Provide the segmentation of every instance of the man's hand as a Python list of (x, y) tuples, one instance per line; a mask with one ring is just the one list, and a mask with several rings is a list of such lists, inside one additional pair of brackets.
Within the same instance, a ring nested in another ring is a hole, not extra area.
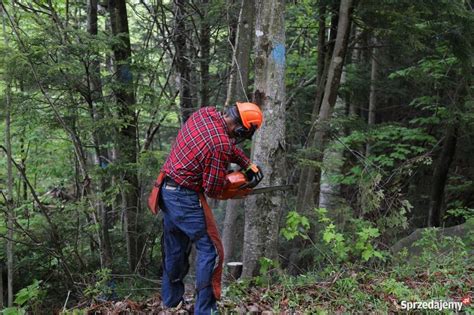
[(248, 181), (248, 183), (243, 185), (244, 186), (240, 187), (241, 189), (246, 188), (253, 188), (257, 186), (263, 178), (264, 176), (261, 170), (257, 165), (252, 163), (247, 169), (243, 171), (243, 172), (246, 177)]

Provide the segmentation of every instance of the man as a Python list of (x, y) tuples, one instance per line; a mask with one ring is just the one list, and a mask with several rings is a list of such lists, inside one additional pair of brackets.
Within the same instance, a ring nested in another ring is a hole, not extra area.
[(193, 243), (197, 251), (196, 266), (196, 293), (195, 314), (209, 314), (216, 310), (216, 300), (220, 298), (220, 291), (223, 256), (223, 248), (212, 213), (203, 194), (215, 198), (222, 193), (229, 163), (236, 163), (241, 167), (248, 180), (253, 184), (249, 188), (255, 187), (263, 177), (262, 173), (235, 144), (236, 140), (250, 139), (262, 123), (263, 116), (258, 106), (252, 103), (238, 103), (227, 110), (225, 116), (212, 107), (205, 107), (192, 114), (180, 130), (162, 171), (165, 175), (161, 188), (160, 207), (163, 211), (163, 261), (162, 298), (166, 307), (175, 307), (182, 301), (184, 292), (183, 280), (189, 269), (188, 257)]

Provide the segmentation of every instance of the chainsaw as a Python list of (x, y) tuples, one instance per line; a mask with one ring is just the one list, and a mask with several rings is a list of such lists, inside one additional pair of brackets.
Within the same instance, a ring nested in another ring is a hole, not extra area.
[(226, 175), (226, 179), (223, 192), (215, 199), (225, 200), (228, 199), (241, 199), (247, 196), (256, 194), (265, 193), (277, 190), (283, 190), (287, 189), (292, 188), (292, 185), (283, 185), (266, 187), (253, 189), (246, 187), (249, 183), (244, 173), (240, 171), (234, 171)]

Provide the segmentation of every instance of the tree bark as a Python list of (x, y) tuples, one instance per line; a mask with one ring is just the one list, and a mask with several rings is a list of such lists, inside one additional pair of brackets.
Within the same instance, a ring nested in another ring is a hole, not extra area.
[(232, 105), (237, 101), (242, 101), (247, 100), (250, 54), (253, 42), (253, 35), (255, 12), (255, 1), (247, 0), (242, 0), (239, 17), (235, 44), (233, 48), (232, 65), (228, 86), (227, 95), (225, 105), (226, 107)]
[[(371, 63), (371, 70), (370, 89), (369, 100), (368, 123), (368, 128), (375, 126), (376, 116), (376, 94), (377, 74), (378, 70), (377, 53), (378, 52), (377, 48), (372, 48)], [(370, 155), (370, 145), (368, 142), (366, 145), (366, 156)], [(376, 40), (373, 41), (374, 46), (376, 46)]]
[(185, 12), (186, 0), (174, 0), (175, 6), (175, 24), (173, 37), (173, 41), (175, 48), (176, 67), (178, 74), (179, 94), (181, 117), (181, 122), (183, 125), (195, 109), (192, 103), (192, 99), (190, 83), (190, 67), (187, 46), (187, 33), (185, 19)]
[(442, 205), (444, 197), (444, 193), (449, 171), (450, 166), (453, 160), (455, 153), (458, 133), (457, 126), (452, 125), (448, 127), (446, 132), (442, 150), (438, 159), (433, 174), (429, 206), (428, 225), (430, 227), (440, 227), (443, 220)]
[[(283, 184), (285, 176), (285, 85), (284, 77), (285, 73), (285, 23), (284, 19), (285, 5), (285, 0), (269, 0), (257, 2), (256, 21), (255, 96), (255, 102), (260, 105), (265, 119), (261, 129), (255, 134), (252, 150), (252, 160), (263, 169), (265, 176), (260, 185), (263, 187)], [(275, 192), (249, 197), (245, 203), (245, 226), (243, 260), (244, 264), (243, 277), (250, 277), (256, 275), (259, 269), (258, 260), (262, 257), (277, 260), (278, 230), (280, 217), (283, 204), (282, 192)]]
[(108, 8), (110, 16), (112, 33), (120, 42), (112, 47), (114, 54), (116, 74), (116, 79), (119, 85), (115, 90), (115, 97), (119, 109), (118, 116), (123, 121), (123, 127), (119, 130), (117, 151), (119, 162), (124, 166), (122, 191), (122, 202), (124, 214), (124, 224), (126, 236), (128, 263), (131, 271), (135, 271), (138, 262), (138, 258), (142, 251), (143, 245), (143, 241), (141, 236), (139, 236), (139, 200), (140, 192), (137, 174), (134, 167), (131, 170), (130, 165), (136, 165), (138, 145), (137, 140), (137, 118), (133, 106), (135, 102), (132, 73), (130, 68), (131, 58), (131, 52), (129, 32), (126, 4), (126, 0), (109, 0), (108, 4)]
[[(341, 175), (341, 170), (343, 162), (343, 148), (339, 146), (333, 140), (324, 151), (319, 192), (319, 203), (318, 207), (327, 209), (331, 215), (338, 223), (342, 223), (342, 217), (336, 213), (341, 199), (340, 190), (340, 184), (334, 182), (334, 177)], [(345, 103), (343, 99), (338, 96), (335, 103), (333, 117), (341, 117), (345, 111)], [(343, 84), (345, 83), (345, 75), (343, 71), (340, 82)], [(337, 134), (341, 135), (342, 132), (338, 131)]]
[[(354, 64), (357, 68), (360, 61), (360, 41), (359, 43), (360, 32), (356, 25), (352, 23), (351, 31), (353, 35), (354, 41), (354, 45), (351, 54), (351, 59), (350, 63)], [(348, 105), (348, 112), (350, 117), (356, 117), (359, 113), (355, 100), (351, 97), (351, 101)]]
[[(246, 0), (242, 0), (237, 29), (237, 33), (232, 58), (232, 68), (228, 86), (226, 101), (226, 106), (232, 105), (237, 101), (247, 100), (250, 54), (253, 40), (253, 30), (255, 6), (254, 1)], [(226, 207), (223, 232), (223, 244), (225, 251), (225, 263), (235, 258), (236, 254), (235, 252), (236, 248), (235, 243), (240, 241), (235, 236), (244, 234), (238, 232), (239, 229), (243, 230), (243, 226), (235, 224), (238, 218), (242, 213), (243, 207), (243, 200), (227, 200)]]
[[(317, 71), (317, 87), (323, 78), (323, 76), (325, 65), (325, 61), (327, 53), (326, 40), (326, 5), (323, 1), (319, 5), (318, 34), (318, 38)], [(319, 103), (317, 107), (319, 108)]]
[(201, 78), (200, 101), (200, 107), (209, 106), (209, 80), (210, 78), (209, 73), (210, 51), (210, 26), (208, 22), (209, 14), (209, 0), (201, 0), (201, 7), (202, 11), (201, 16), (201, 21), (199, 38), (200, 50), (200, 72)]
[(226, 204), (225, 215), (223, 227), (223, 234), (222, 238), (224, 249), (225, 254), (224, 259), (224, 263), (235, 260), (236, 256), (236, 242), (242, 241), (236, 237), (242, 233), (238, 233), (238, 229), (243, 227), (241, 226), (237, 226), (237, 221), (242, 211), (243, 201), (236, 199), (238, 200), (228, 200)]

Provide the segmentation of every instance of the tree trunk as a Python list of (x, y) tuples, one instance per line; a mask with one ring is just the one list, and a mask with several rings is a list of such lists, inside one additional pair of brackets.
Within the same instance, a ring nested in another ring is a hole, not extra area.
[(232, 67), (229, 80), (225, 107), (235, 104), (236, 101), (242, 101), (247, 100), (248, 84), (249, 73), (250, 53), (252, 47), (255, 11), (255, 1), (247, 0), (242, 0), (238, 24), (236, 39), (233, 51), (232, 62)]
[[(359, 42), (360, 32), (356, 25), (353, 22), (352, 25), (351, 31), (353, 35), (354, 39), (354, 44), (351, 55), (351, 61), (349, 61), (357, 67), (360, 62), (360, 44)], [(347, 105), (349, 106), (348, 111), (350, 117), (356, 117), (358, 114), (358, 110), (356, 102), (351, 98), (351, 102)]]
[[(284, 79), (285, 71), (285, 23), (284, 19), (285, 5), (285, 0), (258, 1), (256, 12), (257, 16), (256, 21), (255, 96), (256, 103), (260, 105), (265, 119), (261, 128), (254, 137), (252, 160), (263, 169), (265, 176), (260, 185), (263, 187), (283, 184), (285, 177), (285, 83)], [(262, 257), (277, 260), (278, 230), (280, 217), (283, 204), (282, 192), (275, 192), (249, 197), (245, 203), (245, 226), (243, 260), (244, 264), (243, 277), (250, 277), (256, 275), (259, 269), (258, 260)]]
[(310, 134), (308, 141), (309, 147), (316, 151), (312, 157), (313, 162), (315, 162), (316, 167), (310, 167), (306, 170), (302, 171), (307, 171), (306, 180), (306, 184), (301, 185), (301, 179), (299, 190), (303, 190), (297, 194), (302, 200), (298, 201), (304, 209), (311, 205), (315, 204), (315, 196), (319, 196), (319, 192), (315, 188), (319, 189), (320, 175), (320, 166), (323, 160), (324, 142), (328, 131), (330, 118), (336, 101), (345, 56), (347, 48), (350, 27), (352, 0), (341, 0), (339, 11), (339, 15), (334, 49), (332, 53), (331, 62), (328, 68), (327, 79), (325, 85), (323, 97), (318, 117), (312, 127), (314, 134)]
[(187, 43), (187, 35), (185, 19), (185, 12), (186, 0), (175, 0), (175, 24), (173, 38), (175, 49), (176, 68), (178, 72), (179, 95), (181, 115), (181, 122), (183, 125), (195, 109), (192, 103), (191, 89), (190, 84), (190, 67), (188, 58)]
[[(96, 126), (92, 134), (95, 152), (95, 163), (101, 168), (105, 170), (110, 160), (106, 146), (107, 140), (103, 121), (104, 117), (104, 107), (102, 87), (100, 72), (100, 60), (96, 56), (91, 62), (88, 70), (89, 94), (88, 101), (90, 110), (91, 118)], [(111, 268), (112, 260), (112, 248), (109, 233), (109, 225), (108, 212), (112, 210), (100, 198), (97, 202), (97, 208), (100, 225), (99, 242), (101, 248), (100, 253), (102, 268)], [(92, 36), (96, 37), (98, 33), (97, 18), (97, 0), (88, 0), (87, 32)], [(110, 187), (110, 181), (107, 175), (101, 173), (99, 180), (99, 184), (97, 188), (101, 195)]]
[(450, 125), (446, 132), (442, 150), (438, 159), (433, 173), (429, 207), (428, 226), (433, 227), (440, 227), (443, 220), (442, 205), (444, 197), (444, 192), (448, 176), (449, 169), (455, 155), (458, 131), (456, 126)]
[(209, 14), (209, 0), (201, 0), (201, 6), (202, 12), (201, 16), (200, 35), (199, 41), (200, 47), (200, 72), (201, 78), (200, 101), (200, 107), (209, 106), (209, 80), (210, 78), (209, 73), (210, 51), (210, 26), (208, 22)]
[[(368, 128), (375, 126), (376, 114), (376, 94), (377, 74), (378, 70), (377, 53), (377, 49), (372, 47), (371, 64), (371, 69), (370, 90), (369, 101), (368, 124)], [(370, 145), (368, 142), (366, 145), (366, 156), (370, 155)], [(373, 42), (374, 46), (377, 43), (375, 39)]]
[(137, 164), (137, 152), (138, 148), (137, 139), (137, 119), (136, 114), (133, 109), (135, 102), (132, 73), (130, 68), (131, 54), (129, 31), (126, 4), (126, 0), (109, 0), (108, 5), (110, 16), (112, 33), (120, 41), (113, 46), (116, 74), (119, 85), (115, 90), (115, 97), (119, 109), (118, 116), (123, 122), (123, 127), (119, 130), (117, 150), (119, 163), (124, 167), (122, 184), (122, 202), (124, 214), (124, 224), (126, 236), (128, 263), (131, 271), (135, 271), (143, 245), (143, 241), (138, 232), (142, 230), (138, 228), (139, 200), (140, 191), (137, 174), (134, 168), (129, 167)]
[(238, 200), (228, 200), (226, 204), (225, 216), (224, 220), (223, 229), (223, 235), (222, 239), (225, 253), (224, 259), (224, 263), (227, 264), (227, 262), (235, 260), (236, 256), (236, 242), (242, 241), (236, 237), (241, 234), (236, 230), (243, 227), (236, 224), (242, 209), (243, 203), (242, 201), (237, 199)]
[[(232, 105), (239, 100), (247, 100), (249, 69), (250, 53), (252, 45), (255, 5), (254, 1), (246, 0), (242, 0), (237, 30), (237, 34), (232, 57), (232, 68), (227, 93), (226, 106)], [(223, 244), (225, 251), (225, 263), (236, 257), (235, 248), (235, 243), (240, 241), (235, 237), (238, 235), (243, 235), (243, 233), (239, 233), (238, 229), (243, 229), (243, 225), (237, 225), (236, 222), (243, 209), (243, 200), (228, 200), (226, 206), (223, 233)]]
[[(319, 208), (323, 208), (327, 209), (334, 219), (338, 222), (342, 222), (342, 217), (336, 213), (340, 205), (341, 198), (340, 191), (340, 185), (334, 182), (334, 176), (341, 176), (341, 169), (343, 165), (343, 153), (344, 151), (342, 147), (338, 146), (336, 141), (332, 141), (324, 151), (324, 155), (322, 164), (321, 178), (319, 192)], [(345, 103), (343, 99), (338, 96), (334, 108), (333, 117), (341, 117), (345, 111)], [(345, 75), (343, 71), (341, 78), (341, 83), (345, 84)], [(336, 133), (341, 136), (342, 132), (339, 131)]]
[[(7, 193), (5, 203), (6, 201), (7, 215), (7, 244), (6, 248), (7, 260), (7, 283), (8, 303), (8, 307), (13, 307), (13, 264), (14, 254), (13, 239), (14, 217), (15, 219), (13, 196), (14, 186), (12, 158), (11, 135), (10, 136), (11, 124), (11, 81), (8, 72), (5, 76), (6, 83), (5, 84), (5, 106), (6, 110), (5, 131), (5, 140), (7, 160)], [(2, 9), (2, 28), (5, 46), (8, 50), (9, 45), (6, 29), (5, 16)], [(1, 303), (3, 306), (3, 294), (1, 297)]]
[[(318, 44), (317, 65), (317, 87), (323, 79), (323, 75), (325, 66), (325, 61), (327, 53), (326, 40), (326, 5), (323, 1), (319, 5), (319, 10), (318, 33), (318, 39), (317, 46)], [(317, 106), (319, 109), (319, 104)]]
[[(322, 40), (321, 45), (318, 41), (318, 72), (316, 96), (311, 116), (311, 124), (306, 143), (305, 148), (309, 148), (310, 140), (314, 135), (316, 129), (315, 126), (324, 93), (324, 87), (326, 82), (333, 49), (337, 31), (338, 14), (334, 13), (331, 19), (331, 25), (329, 37), (329, 41), (326, 45), (325, 39), (326, 35), (326, 28), (325, 24), (326, 16), (321, 15), (326, 12), (325, 6), (321, 3), (320, 8), (320, 16), (318, 36), (318, 40)], [(312, 181), (315, 171), (313, 166), (303, 166), (301, 172), (298, 187), (298, 192), (296, 204), (296, 209), (305, 215), (311, 218), (313, 216), (314, 201), (311, 195), (313, 191), (312, 186), (313, 185)], [(310, 153), (307, 159), (313, 159), (314, 153)], [(306, 186), (310, 184), (310, 188)]]

